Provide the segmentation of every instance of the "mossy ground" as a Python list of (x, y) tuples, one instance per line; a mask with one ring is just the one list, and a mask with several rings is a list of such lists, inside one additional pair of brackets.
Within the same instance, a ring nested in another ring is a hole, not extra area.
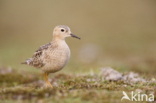
[[(123, 97), (122, 91), (124, 91), (129, 94), (132, 91), (137, 92), (137, 89), (142, 90), (142, 93), (147, 93), (145, 94), (154, 93), (156, 96), (156, 83), (154, 79), (153, 82), (148, 77), (149, 82), (144, 83), (140, 82), (135, 84), (128, 84), (121, 80), (117, 81), (104, 81), (101, 76), (102, 75), (96, 74), (90, 74), (72, 75), (59, 73), (53, 76), (54, 77), (49, 76), (49, 80), (54, 87), (54, 89), (49, 88), (51, 87), (46, 88), (46, 83), (43, 79), (43, 75), (42, 73), (38, 74), (32, 74), (25, 72), (18, 73), (14, 71), (10, 73), (0, 74), (0, 102), (3, 103), (14, 103), (18, 102), (25, 103), (29, 102), (42, 103), (83, 103), (81, 102), (88, 103), (117, 103), (121, 102), (121, 98)], [(129, 103), (131, 101), (125, 100), (122, 101), (123, 102), (125, 102)]]

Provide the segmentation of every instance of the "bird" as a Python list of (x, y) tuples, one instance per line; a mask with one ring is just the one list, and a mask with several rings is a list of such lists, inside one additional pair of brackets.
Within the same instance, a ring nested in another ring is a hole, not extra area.
[(66, 37), (73, 37), (79, 39), (81, 38), (73, 34), (68, 26), (64, 25), (59, 25), (55, 27), (53, 31), (53, 37), (51, 42), (47, 44), (40, 46), (35, 52), (32, 57), (33, 58), (26, 59), (26, 61), (21, 63), (22, 64), (30, 65), (31, 66), (41, 70), (44, 72), (44, 78), (46, 82), (46, 89), (47, 87), (47, 83), (53, 90), (53, 87), (48, 80), (48, 76), (50, 73), (54, 73), (59, 71), (64, 68), (68, 61), (69, 61), (70, 55), (70, 50), (66, 42), (65, 41)]

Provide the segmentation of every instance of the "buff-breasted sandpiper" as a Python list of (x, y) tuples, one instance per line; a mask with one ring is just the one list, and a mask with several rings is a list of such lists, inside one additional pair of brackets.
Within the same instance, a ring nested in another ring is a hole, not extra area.
[(48, 80), (48, 77), (49, 73), (54, 73), (62, 69), (67, 63), (70, 57), (70, 50), (68, 46), (65, 41), (65, 38), (68, 37), (74, 37), (80, 39), (80, 38), (73, 34), (71, 32), (69, 27), (64, 25), (59, 25), (55, 27), (53, 33), (53, 37), (52, 42), (49, 43), (40, 47), (33, 55), (32, 58), (26, 59), (26, 62), (21, 63), (24, 64), (26, 64), (37, 68), (43, 71), (44, 73), (44, 78), (46, 81), (46, 89), (47, 87), (47, 83), (49, 84), (52, 89), (53, 87)]

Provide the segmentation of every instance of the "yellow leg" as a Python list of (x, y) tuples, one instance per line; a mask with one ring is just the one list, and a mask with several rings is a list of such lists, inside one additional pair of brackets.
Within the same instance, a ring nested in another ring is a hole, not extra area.
[(47, 77), (45, 72), (44, 74), (44, 78), (46, 82), (46, 89), (47, 87)]
[(47, 87), (47, 82), (49, 84), (52, 89), (53, 89), (53, 87), (48, 80), (48, 77), (49, 73), (44, 73), (44, 77), (46, 81), (46, 89)]
[[(46, 77), (48, 81), (48, 73), (46, 73)], [(46, 83), (46, 89), (47, 87), (47, 81)]]
[(44, 78), (46, 81), (46, 89), (47, 87), (47, 75), (48, 74), (44, 73)]

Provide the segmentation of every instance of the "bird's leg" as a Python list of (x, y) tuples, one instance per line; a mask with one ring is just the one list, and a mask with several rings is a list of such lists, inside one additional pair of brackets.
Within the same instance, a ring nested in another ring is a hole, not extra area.
[(47, 73), (44, 73), (44, 78), (46, 82), (46, 89), (47, 87)]
[[(48, 81), (48, 73), (46, 73), (46, 77)], [(46, 82), (46, 89), (47, 87), (47, 80)]]
[(47, 73), (47, 81), (51, 88), (53, 89), (53, 87), (48, 80), (48, 77), (49, 73)]
[[(45, 75), (45, 78), (47, 78), (47, 72)], [(47, 80), (46, 82), (46, 89), (47, 87)]]
[(53, 87), (48, 80), (48, 77), (49, 73), (44, 73), (45, 79), (47, 84), (48, 83), (49, 84), (52, 89), (53, 89)]

